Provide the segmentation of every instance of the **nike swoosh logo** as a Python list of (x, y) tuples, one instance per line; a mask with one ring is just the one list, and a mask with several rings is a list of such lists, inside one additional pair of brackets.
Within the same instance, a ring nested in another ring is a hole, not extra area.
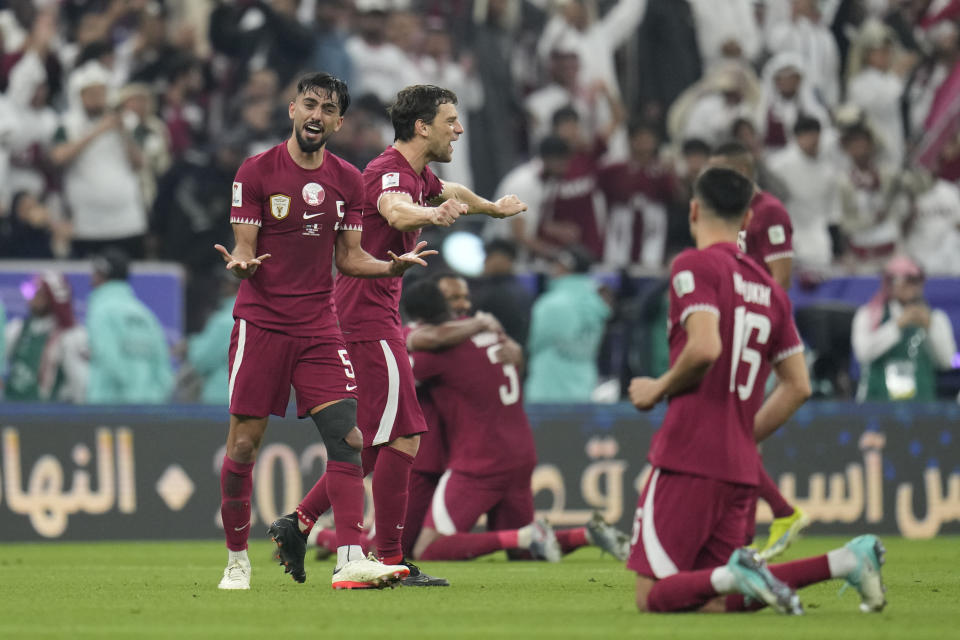
[(303, 215), (303, 219), (306, 220), (316, 217), (321, 216), (325, 214), (325, 212), (322, 212), (318, 213), (310, 214), (304, 213)]
[(241, 527), (234, 527), (234, 530), (238, 532), (241, 531), (247, 527), (248, 527), (250, 523), (248, 521), (248, 523), (244, 525)]
[(346, 390), (348, 391), (352, 391), (357, 389), (357, 385), (348, 385), (350, 384), (346, 385)]

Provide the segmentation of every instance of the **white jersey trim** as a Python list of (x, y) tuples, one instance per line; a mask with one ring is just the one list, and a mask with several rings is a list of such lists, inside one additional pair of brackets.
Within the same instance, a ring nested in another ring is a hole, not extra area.
[(683, 325), (687, 317), (694, 312), (705, 311), (713, 313), (719, 317), (721, 315), (719, 310), (716, 306), (708, 304), (695, 304), (686, 308), (682, 313), (679, 320), (680, 325)]
[(797, 353), (801, 353), (805, 350), (803, 344), (799, 344), (778, 353), (772, 358), (772, 362), (776, 364)]
[(339, 231), (355, 231), (362, 232), (362, 225), (348, 225), (344, 224), (339, 226)]
[(431, 510), (436, 531), (442, 535), (454, 535), (457, 531), (450, 515), (445, 502), (445, 490), (451, 475), (452, 471), (448, 468), (441, 477), (432, 498)]
[(243, 359), (245, 345), (246, 331), (246, 321), (240, 318), (238, 328), (238, 342), (233, 364), (229, 380), (228, 401), (228, 406), (232, 401), (232, 397), (234, 389), (235, 380)]
[(656, 467), (650, 479), (646, 497), (642, 510), (642, 536), (645, 555), (656, 578), (661, 579), (677, 574), (678, 570), (675, 564), (665, 551), (657, 535), (654, 519), (654, 501), (656, 485), (660, 469)]
[(372, 442), (373, 447), (390, 441), (398, 410), (399, 396), (399, 372), (397, 362), (388, 342), (380, 339), (380, 344), (384, 353), (388, 382), (387, 397), (384, 409), (380, 419), (377, 432)]
[(788, 250), (769, 254), (764, 257), (765, 262), (771, 262), (777, 260), (789, 258), (793, 258), (795, 254), (793, 250)]
[(261, 221), (251, 218), (246, 218), (235, 216), (231, 216), (230, 221), (233, 224), (246, 224), (261, 227), (262, 225)]

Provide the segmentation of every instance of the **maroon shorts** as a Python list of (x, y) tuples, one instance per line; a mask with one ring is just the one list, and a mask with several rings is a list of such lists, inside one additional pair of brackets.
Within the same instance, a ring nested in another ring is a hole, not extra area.
[(231, 336), (229, 356), (229, 410), (231, 414), (258, 417), (265, 417), (272, 414), (284, 417), (289, 400), (291, 386), (295, 389), (298, 417), (304, 417), (316, 406), (336, 400), (356, 397), (357, 384), (345, 345), (341, 342), (318, 342), (318, 338), (293, 336), (263, 329), (241, 319), (236, 321)]
[(634, 525), (631, 552), (626, 566), (640, 575), (661, 579), (682, 571), (713, 568), (725, 564), (734, 550), (743, 545), (748, 517), (754, 516), (749, 510), (756, 491), (755, 487), (655, 468), (639, 499)]
[(516, 529), (534, 521), (534, 508), (531, 487), (532, 467), (522, 467), (518, 469), (490, 476), (477, 476), (451, 470), (447, 470), (441, 478), (434, 494), (424, 525), (437, 531), (443, 535), (451, 535), (458, 532), (470, 532), (482, 514), (487, 514), (487, 527), (490, 531)]
[(401, 437), (427, 432), (427, 427), (416, 396), (415, 382), (405, 344), (399, 340), (380, 340), (349, 343), (348, 347), (355, 369), (359, 386), (358, 423), (362, 433), (365, 447), (382, 445)]

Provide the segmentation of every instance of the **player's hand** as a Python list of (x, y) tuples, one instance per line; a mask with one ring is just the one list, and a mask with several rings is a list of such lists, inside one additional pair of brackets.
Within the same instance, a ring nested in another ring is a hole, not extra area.
[(503, 330), (502, 326), (495, 316), (487, 312), (478, 311), (474, 314), (474, 318), (480, 321), (484, 325), (484, 330), (496, 333), (501, 333)]
[(921, 327), (925, 328), (929, 326), (930, 318), (930, 309), (924, 303), (912, 303), (905, 306), (901, 315), (898, 319), (897, 324), (902, 328), (909, 326)]
[(427, 262), (422, 257), (439, 254), (436, 250), (421, 250), (429, 243), (422, 241), (417, 244), (413, 251), (397, 256), (392, 251), (388, 251), (388, 255), (391, 260), (390, 271), (390, 275), (395, 276), (400, 276), (407, 270), (415, 265), (427, 266)]
[(516, 342), (510, 338), (506, 338), (499, 346), (500, 348), (496, 350), (495, 355), (496, 362), (500, 364), (511, 364), (519, 367), (523, 362), (524, 356), (522, 347)]
[(646, 377), (637, 377), (632, 379), (629, 388), (629, 395), (631, 403), (640, 410), (645, 411), (654, 407), (660, 400), (662, 396), (659, 380), (654, 378)]
[(234, 275), (241, 279), (246, 279), (254, 275), (263, 261), (271, 258), (271, 254), (264, 254), (255, 258), (245, 259), (240, 259), (236, 258), (221, 245), (217, 244), (213, 246), (221, 254), (226, 264), (226, 269), (231, 270)]
[(448, 199), (438, 206), (434, 208), (433, 219), (433, 224), (437, 226), (448, 227), (452, 225), (458, 217), (466, 214), (468, 209), (467, 205), (454, 199)]
[(498, 199), (494, 204), (494, 209), (491, 215), (497, 218), (504, 218), (516, 215), (528, 209), (527, 205), (516, 196), (511, 194)]

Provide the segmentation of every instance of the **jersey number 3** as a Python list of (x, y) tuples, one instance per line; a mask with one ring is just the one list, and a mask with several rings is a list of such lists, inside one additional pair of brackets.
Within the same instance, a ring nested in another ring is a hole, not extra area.
[[(762, 357), (760, 353), (749, 346), (751, 336), (755, 337), (756, 344), (766, 345), (770, 337), (771, 325), (769, 318), (764, 315), (748, 311), (742, 306), (735, 307), (733, 339), (733, 350), (731, 358), (730, 393), (736, 391), (741, 400), (746, 400), (752, 395), (759, 368), (762, 362)], [(737, 376), (741, 363), (748, 364), (749, 370), (745, 384), (737, 385)]]
[[(519, 399), (520, 394), (519, 377), (515, 365), (511, 364), (504, 364), (502, 367), (504, 375), (507, 377), (508, 385), (499, 385), (499, 396), (501, 401), (504, 406), (509, 406), (516, 403)], [(498, 359), (498, 353), (501, 347), (498, 343), (487, 348), (486, 351), (488, 358), (492, 364), (499, 364)]]

